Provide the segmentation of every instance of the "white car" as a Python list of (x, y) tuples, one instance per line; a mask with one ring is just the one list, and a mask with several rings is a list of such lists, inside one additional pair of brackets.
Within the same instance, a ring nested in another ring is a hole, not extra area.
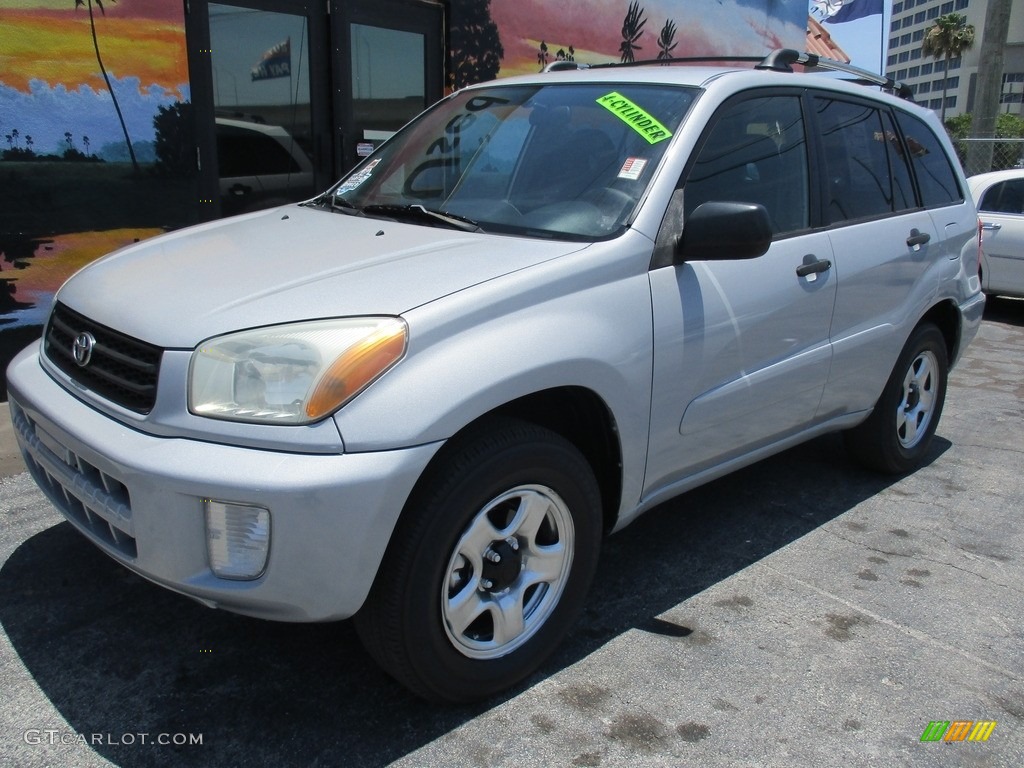
[(967, 180), (978, 209), (983, 231), (983, 249), (980, 273), (983, 290), (986, 294), (1024, 297), (1024, 169), (1015, 168), (976, 175)]

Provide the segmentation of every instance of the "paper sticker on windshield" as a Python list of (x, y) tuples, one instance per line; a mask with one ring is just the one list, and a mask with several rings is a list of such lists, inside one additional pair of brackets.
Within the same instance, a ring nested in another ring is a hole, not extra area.
[(672, 137), (672, 133), (656, 119), (633, 102), (616, 92), (612, 92), (597, 99), (597, 102), (616, 115), (647, 141), (651, 145)]
[(630, 180), (634, 181), (639, 179), (648, 161), (643, 158), (630, 157), (625, 160), (618, 174), (618, 178)]
[(346, 193), (355, 189), (363, 183), (371, 174), (376, 165), (380, 162), (380, 157), (371, 161), (363, 168), (351, 176), (339, 187), (335, 191), (336, 195)]

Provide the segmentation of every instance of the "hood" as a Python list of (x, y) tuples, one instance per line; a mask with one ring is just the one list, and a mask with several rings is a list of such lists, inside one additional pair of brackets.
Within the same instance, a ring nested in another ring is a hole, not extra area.
[(582, 243), (548, 241), (456, 231), (329, 212), (319, 209), (290, 206), (188, 228), (139, 243), (100, 259), (73, 276), (59, 291), (57, 299), (90, 319), (163, 348), (191, 348), (208, 337), (242, 329), (308, 319), (363, 315), (397, 315), (446, 295), (585, 247)]

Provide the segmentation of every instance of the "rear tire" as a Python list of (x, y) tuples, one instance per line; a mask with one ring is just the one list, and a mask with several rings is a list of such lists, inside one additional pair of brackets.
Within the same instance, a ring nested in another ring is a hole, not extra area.
[(927, 453), (943, 409), (948, 375), (948, 356), (944, 336), (934, 324), (924, 323), (916, 328), (910, 337), (871, 415), (861, 424), (845, 433), (847, 448), (855, 459), (866, 467), (891, 474), (904, 474), (916, 468)]
[(599, 491), (590, 465), (572, 444), (549, 430), (523, 422), (500, 419), (453, 442), (407, 504), (363, 609), (356, 615), (356, 627), (365, 647), (387, 672), (422, 698), (462, 703), (488, 697), (515, 684), (534, 671), (557, 646), (579, 613), (596, 567), (602, 532)]

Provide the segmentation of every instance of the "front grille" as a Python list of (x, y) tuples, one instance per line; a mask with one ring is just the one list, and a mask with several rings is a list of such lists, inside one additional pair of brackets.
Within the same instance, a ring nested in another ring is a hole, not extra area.
[(12, 398), (9, 402), (12, 425), (20, 435), (25, 449), (23, 453), (30, 473), (55, 506), (71, 521), (99, 541), (128, 558), (138, 557), (129, 492), (124, 483), (90, 463), (36, 424)]
[[(59, 303), (54, 308), (48, 323), (44, 346), (44, 354), (57, 367), (79, 384), (123, 407), (144, 414), (151, 412), (155, 401), (157, 383), (162, 352), (160, 348), (135, 339), (90, 320)], [(83, 333), (89, 333), (95, 340), (91, 358), (85, 366), (76, 363), (74, 348), (76, 338)]]

